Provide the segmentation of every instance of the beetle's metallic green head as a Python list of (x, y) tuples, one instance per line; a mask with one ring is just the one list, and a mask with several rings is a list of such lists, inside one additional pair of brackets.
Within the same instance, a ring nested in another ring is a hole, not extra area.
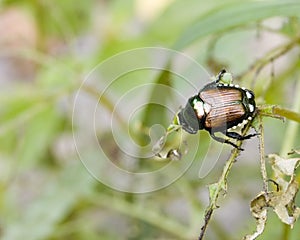
[(195, 134), (198, 132), (199, 128), (199, 120), (196, 114), (195, 110), (190, 102), (191, 101), (188, 101), (185, 107), (179, 112), (177, 116), (178, 118), (178, 122), (182, 127), (184, 130), (191, 134)]

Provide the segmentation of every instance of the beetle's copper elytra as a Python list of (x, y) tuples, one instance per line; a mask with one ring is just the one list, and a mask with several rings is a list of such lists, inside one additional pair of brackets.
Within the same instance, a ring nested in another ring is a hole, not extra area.
[(256, 106), (254, 93), (252, 91), (238, 85), (234, 85), (230, 83), (223, 83), (222, 79), (225, 74), (230, 74), (225, 71), (227, 70), (222, 70), (217, 76), (216, 80), (208, 84), (201, 89), (198, 94), (190, 98), (189, 99), (186, 105), (178, 114), (178, 121), (182, 128), (189, 133), (194, 134), (203, 129), (208, 131), (210, 133), (211, 137), (220, 142), (224, 142), (238, 148), (236, 144), (222, 138), (215, 136), (215, 132), (221, 132), (230, 138), (241, 140), (248, 139), (257, 134), (252, 134), (245, 136), (241, 136), (238, 132), (233, 132), (237, 127), (241, 127), (253, 119), (256, 113)]

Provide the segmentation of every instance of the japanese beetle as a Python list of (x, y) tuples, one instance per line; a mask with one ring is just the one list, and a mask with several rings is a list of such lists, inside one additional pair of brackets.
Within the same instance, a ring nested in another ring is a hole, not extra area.
[(256, 106), (254, 93), (252, 91), (238, 85), (233, 85), (230, 76), (232, 75), (223, 70), (217, 75), (216, 80), (215, 80), (202, 88), (198, 94), (188, 99), (186, 106), (182, 109), (180, 111), (177, 116), (179, 125), (181, 125), (183, 129), (189, 133), (194, 134), (203, 129), (208, 131), (213, 139), (220, 142), (224, 142), (238, 148), (238, 146), (227, 139), (215, 136), (215, 133), (220, 132), (230, 138), (240, 140), (249, 139), (257, 134), (250, 134), (242, 137), (238, 132), (231, 131), (243, 126), (253, 119), (256, 113)]

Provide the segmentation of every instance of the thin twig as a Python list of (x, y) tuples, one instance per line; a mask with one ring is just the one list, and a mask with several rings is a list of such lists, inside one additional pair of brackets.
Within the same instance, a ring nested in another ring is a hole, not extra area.
[(214, 209), (210, 208), (206, 211), (205, 215), (204, 224), (201, 228), (201, 230), (200, 235), (198, 239), (201, 240), (203, 239), (204, 235), (210, 219), (213, 212), (213, 210)]
[[(219, 195), (223, 189), (224, 190), (226, 191), (227, 182), (227, 178), (230, 171), (236, 159), (240, 152), (240, 150), (236, 148), (234, 148), (231, 154), (224, 167), (221, 175), (217, 183), (210, 185), (210, 188), (213, 188), (213, 195), (211, 190), (210, 192), (210, 201), (209, 205), (206, 210), (204, 218), (204, 224), (201, 228), (200, 234), (198, 240), (202, 240), (204, 236), (209, 222), (213, 213), (213, 212), (217, 207), (217, 202)], [(249, 131), (251, 124), (249, 124), (242, 130), (242, 135), (244, 135)], [(237, 141), (237, 145), (239, 148), (242, 144), (242, 141)]]
[(300, 36), (296, 36), (293, 40), (286, 44), (282, 45), (279, 46), (271, 50), (263, 57), (255, 61), (255, 63), (250, 66), (247, 70), (237, 77), (237, 79), (241, 79), (252, 72), (254, 72), (254, 78), (251, 85), (252, 85), (251, 88), (254, 89), (255, 83), (256, 78), (257, 80), (257, 76), (263, 68), (271, 62), (282, 56), (288, 52), (300, 43)]
[(262, 115), (258, 116), (259, 126), (259, 134), (260, 132), (259, 139), (260, 159), (261, 172), (263, 180), (263, 190), (266, 195), (265, 196), (267, 199), (268, 187), (268, 180), (265, 161), (265, 157), (264, 136), (264, 131), (263, 127), (262, 116), (260, 116)]
[(258, 106), (258, 111), (260, 116), (265, 116), (270, 117), (283, 119), (287, 119), (300, 123), (300, 113), (280, 107), (281, 106), (271, 105), (260, 105), (262, 106)]

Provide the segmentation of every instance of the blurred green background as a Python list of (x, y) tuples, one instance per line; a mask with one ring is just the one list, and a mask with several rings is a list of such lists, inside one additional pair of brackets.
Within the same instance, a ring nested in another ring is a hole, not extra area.
[[(97, 64), (123, 51), (146, 47), (158, 47), (174, 49), (194, 59), (213, 75), (223, 67), (232, 72), (239, 84), (254, 90), (259, 104), (275, 104), (299, 112), (300, 72), (299, 52), (300, 34), (300, 1), (291, 1), (151, 0), (88, 0), (84, 1), (32, 0), (25, 1), (1, 0), (0, 5), (0, 161), (0, 235), (3, 240), (72, 239), (196, 239), (203, 223), (203, 215), (208, 202), (207, 184), (216, 181), (229, 154), (231, 147), (225, 146), (220, 156), (206, 156), (211, 137), (204, 131), (197, 136), (186, 136), (187, 141), (194, 142), (201, 138), (199, 149), (189, 142), (189, 148), (196, 152), (196, 157), (184, 156), (168, 173), (171, 177), (193, 160), (191, 167), (174, 183), (159, 190), (143, 194), (123, 193), (103, 184), (90, 174), (81, 161), (74, 145), (73, 133), (85, 133), (85, 111), (90, 104), (82, 101), (79, 110), (82, 114), (78, 125), (72, 127), (72, 116), (74, 97), (87, 75)], [(214, 214), (205, 239), (239, 239), (255, 230), (255, 220), (250, 216), (249, 203), (263, 188), (260, 174), (258, 140), (252, 139), (245, 144), (245, 150), (238, 158), (229, 176), (228, 191), (226, 198), (220, 197), (220, 207)], [(142, 71), (129, 75), (110, 87), (109, 93), (99, 99), (99, 94), (107, 84), (104, 76), (99, 83), (99, 89), (81, 89), (87, 96), (99, 103), (101, 122), (96, 130), (97, 138), (106, 155), (118, 166), (137, 172), (151, 171), (165, 167), (168, 163), (137, 158), (133, 161), (126, 159), (114, 140), (109, 124), (101, 124), (114, 112), (114, 107), (124, 92), (146, 83), (154, 84), (144, 96), (146, 101), (155, 95), (155, 84), (161, 84), (182, 91), (188, 99), (194, 93), (177, 79), (177, 83), (171, 82), (176, 76), (164, 71)], [(292, 134), (286, 129), (291, 128), (291, 123), (269, 118), (264, 120), (266, 153), (278, 153), (285, 154), (292, 149), (300, 149), (299, 124), (294, 125)], [(165, 108), (148, 105), (126, 126), (117, 133), (126, 140), (125, 132), (129, 129), (131, 136), (138, 145), (148, 144), (147, 129), (156, 123), (167, 127), (173, 117)], [(259, 239), (299, 239), (300, 223), (296, 223), (292, 231), (280, 221), (270, 210), (265, 232)], [(212, 161), (220, 159), (205, 178), (198, 177), (201, 161), (205, 156)], [(172, 110), (176, 111), (184, 102), (176, 100), (170, 91), (160, 93), (161, 101), (174, 101)], [(107, 75), (112, 75), (121, 65), (142, 60), (133, 56), (108, 69)], [(95, 150), (93, 146), (86, 148), (85, 154), (95, 156)], [(86, 146), (90, 145), (89, 138), (85, 139), (83, 134), (81, 142)], [(116, 112), (122, 122), (127, 112)], [(203, 86), (205, 79), (194, 83), (199, 89)], [(168, 177), (163, 175), (154, 180), (159, 182)], [(123, 182), (121, 178), (110, 176), (114, 181)], [(299, 195), (295, 201), (300, 203)]]

